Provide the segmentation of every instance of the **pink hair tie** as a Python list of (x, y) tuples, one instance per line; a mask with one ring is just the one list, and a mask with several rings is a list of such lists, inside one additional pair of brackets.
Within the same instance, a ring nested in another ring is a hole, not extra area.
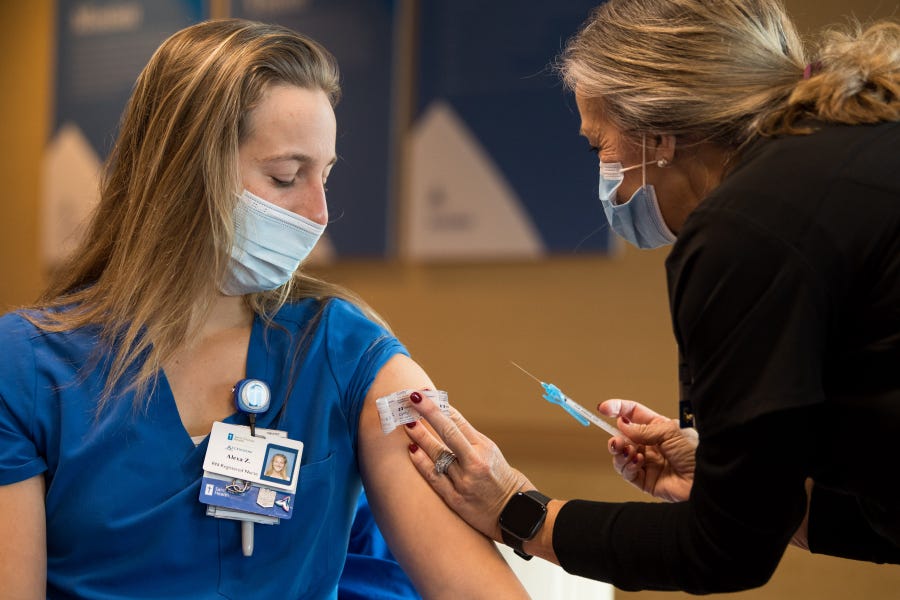
[(812, 76), (817, 74), (821, 69), (822, 65), (820, 61), (813, 61), (815, 62), (808, 63), (804, 69), (803, 74), (803, 80), (810, 79)]

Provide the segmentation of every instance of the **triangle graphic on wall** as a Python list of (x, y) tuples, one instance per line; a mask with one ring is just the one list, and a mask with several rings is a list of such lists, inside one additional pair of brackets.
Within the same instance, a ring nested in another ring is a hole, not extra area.
[(545, 249), (539, 234), (512, 187), (465, 123), (447, 103), (438, 101), (430, 105), (413, 128), (409, 137), (411, 155), (409, 209), (405, 225), (406, 250), (409, 258), (421, 260), (490, 259), (528, 259), (544, 255)]

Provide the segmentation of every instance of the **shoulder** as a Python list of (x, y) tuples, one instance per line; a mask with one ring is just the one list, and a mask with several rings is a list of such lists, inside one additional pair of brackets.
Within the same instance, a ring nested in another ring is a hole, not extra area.
[(0, 342), (7, 356), (2, 364), (9, 368), (16, 368), (12, 363), (21, 361), (24, 354), (32, 354), (27, 350), (33, 339), (40, 336), (40, 332), (36, 327), (23, 317), (20, 312), (11, 312), (0, 316)]
[(0, 336), (4, 337), (4, 342), (11, 339), (24, 337), (29, 338), (37, 336), (41, 334), (40, 330), (24, 317), (25, 313), (21, 311), (13, 311), (0, 316)]
[(896, 158), (900, 145), (900, 123), (883, 123), (876, 125), (844, 126), (824, 126), (813, 134), (761, 140), (748, 149), (741, 161), (722, 183), (687, 219), (671, 256), (674, 262), (682, 261), (692, 253), (687, 250), (700, 248), (717, 253), (722, 260), (760, 260), (759, 251), (771, 252), (803, 262), (821, 272), (847, 268), (849, 255), (863, 261), (874, 239), (895, 239), (900, 225), (900, 170), (896, 169)]
[(324, 308), (324, 315), (330, 320), (341, 322), (372, 322), (370, 318), (366, 316), (362, 308), (351, 302), (340, 298), (331, 298), (326, 301)]
[(40, 323), (45, 315), (40, 310), (24, 309), (5, 314), (0, 319), (0, 339), (6, 352), (11, 355), (26, 349), (41, 353), (42, 359), (52, 356), (64, 357), (68, 360), (75, 359), (95, 350), (98, 342), (99, 327), (88, 325), (66, 331), (55, 331), (41, 327)]
[(868, 125), (823, 125), (809, 135), (798, 135), (759, 140), (747, 149), (732, 172), (701, 206), (697, 211), (724, 209), (760, 211), (765, 206), (755, 206), (769, 198), (777, 198), (799, 208), (818, 209), (822, 202), (847, 202), (847, 195), (868, 188), (887, 190), (894, 195), (900, 194), (900, 170), (896, 169), (896, 158), (900, 148), (900, 121)]
[(294, 339), (309, 339), (312, 344), (323, 344), (328, 354), (333, 358), (363, 355), (374, 349), (386, 345), (393, 346), (405, 353), (399, 342), (389, 330), (369, 317), (361, 307), (345, 299), (331, 297), (320, 299), (306, 299), (286, 304), (275, 317), (275, 324), (286, 329)]
[(346, 348), (352, 352), (359, 351), (367, 352), (375, 346), (387, 342), (399, 344), (391, 332), (365, 314), (362, 308), (346, 300), (333, 298), (327, 301), (322, 310), (322, 325), (326, 334), (332, 343), (331, 348), (336, 349), (333, 344)]
[(347, 300), (333, 297), (320, 299), (309, 298), (287, 303), (281, 308), (275, 317), (274, 321), (290, 330), (304, 330), (324, 324), (329, 328), (340, 328), (361, 326), (382, 328), (368, 317), (360, 307)]
[(50, 344), (53, 339), (60, 338), (64, 334), (47, 332), (34, 325), (26, 316), (27, 312), (17, 311), (3, 315), (0, 319), (0, 343), (4, 349), (5, 358), (2, 362), (5, 371), (19, 370), (25, 367), (25, 363), (33, 363), (34, 350), (36, 346)]

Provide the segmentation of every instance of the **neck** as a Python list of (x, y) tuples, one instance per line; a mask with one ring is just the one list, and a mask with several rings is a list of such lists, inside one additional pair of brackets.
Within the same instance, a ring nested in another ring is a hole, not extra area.
[(716, 189), (721, 182), (726, 172), (726, 163), (730, 154), (729, 150), (719, 145), (706, 142), (689, 146), (676, 154), (676, 159), (683, 177), (681, 188), (681, 201), (674, 206), (671, 215), (665, 215), (666, 221), (672, 230), (677, 233), (691, 212), (701, 204), (704, 199)]
[(211, 303), (209, 310), (202, 320), (196, 323), (196, 331), (201, 339), (210, 337), (229, 329), (249, 328), (253, 321), (253, 314), (240, 296), (227, 296), (220, 294)]

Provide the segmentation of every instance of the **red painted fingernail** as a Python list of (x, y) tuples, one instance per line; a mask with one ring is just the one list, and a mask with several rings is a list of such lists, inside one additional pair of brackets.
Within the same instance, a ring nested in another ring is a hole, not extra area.
[(419, 449), (416, 443), (410, 443), (408, 447), (410, 453), (414, 453)]
[(636, 454), (633, 459), (630, 461), (634, 464), (638, 464), (638, 457)]
[(405, 424), (407, 428), (412, 428), (416, 426), (417, 422), (418, 421), (413, 421)]
[(626, 424), (630, 424), (631, 422), (628, 418), (623, 416), (622, 419), (623, 423)]
[(420, 403), (422, 399), (421, 395), (417, 392), (412, 392), (409, 397), (412, 402), (415, 403)]
[(615, 441), (611, 441), (610, 446), (613, 451), (616, 451), (616, 445)]
[(622, 454), (624, 457), (628, 457), (629, 453), (629, 451), (627, 447), (622, 450)]

